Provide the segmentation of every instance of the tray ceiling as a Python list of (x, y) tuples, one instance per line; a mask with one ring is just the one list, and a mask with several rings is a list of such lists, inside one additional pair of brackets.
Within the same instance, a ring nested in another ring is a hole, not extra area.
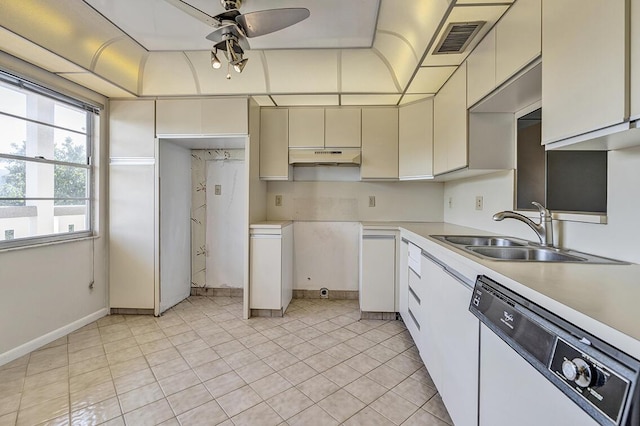
[[(263, 105), (398, 105), (434, 95), (455, 69), (509, 7), (511, 1), (431, 0), (244, 0), (241, 12), (289, 7), (307, 7), (311, 12), (310, 18), (284, 30), (250, 40), (249, 61), (242, 74), (232, 73), (232, 80), (225, 79), (226, 69), (211, 69), (209, 53), (211, 43), (205, 38), (213, 29), (163, 0), (8, 0), (0, 2), (0, 50), (111, 97), (162, 96), (251, 95)], [(483, 20), (487, 23), (462, 54), (433, 56), (430, 51), (448, 22)], [(223, 11), (218, 0), (186, 0), (211, 16)]]

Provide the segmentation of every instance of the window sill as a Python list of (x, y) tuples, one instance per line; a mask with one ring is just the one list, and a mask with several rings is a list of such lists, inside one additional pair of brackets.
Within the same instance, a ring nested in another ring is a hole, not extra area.
[(38, 248), (55, 245), (72, 243), (91, 240), (99, 239), (101, 237), (98, 235), (92, 235), (89, 234), (80, 236), (63, 239), (54, 239), (45, 241), (31, 242), (26, 241), (18, 245), (18, 242), (16, 240), (16, 245), (12, 246), (0, 246), (0, 253), (2, 253), (14, 251), (27, 249)]
[[(608, 218), (606, 214), (589, 213), (578, 213), (556, 212), (552, 212), (552, 216), (553, 220), (559, 221), (574, 222), (598, 224), (607, 224), (607, 218)], [(539, 219), (540, 215), (536, 212), (530, 211), (518, 211), (516, 212), (534, 220)]]

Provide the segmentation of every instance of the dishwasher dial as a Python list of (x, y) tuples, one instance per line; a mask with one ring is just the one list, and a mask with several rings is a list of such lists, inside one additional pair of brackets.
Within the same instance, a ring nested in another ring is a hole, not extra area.
[(567, 380), (574, 381), (579, 387), (586, 387), (592, 384), (591, 383), (593, 378), (591, 367), (587, 362), (580, 358), (575, 358), (572, 360), (565, 359), (562, 364), (562, 373)]

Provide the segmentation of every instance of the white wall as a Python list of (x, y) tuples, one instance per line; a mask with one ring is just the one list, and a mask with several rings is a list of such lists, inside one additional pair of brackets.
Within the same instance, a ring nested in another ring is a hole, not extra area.
[(191, 285), (191, 178), (191, 150), (166, 141), (160, 140), (159, 145), (160, 208), (160, 312), (163, 312), (189, 296)]
[[(107, 314), (107, 284), (106, 192), (106, 165), (101, 164), (107, 159), (106, 143), (99, 143), (94, 154), (96, 176), (94, 213), (97, 229), (98, 238), (52, 245), (5, 251), (0, 253), (0, 365), (27, 353)], [(0, 66), (17, 74), (30, 78), (67, 93), (102, 104), (107, 103), (105, 98), (49, 73), (0, 52)], [(107, 119), (102, 116), (100, 140), (105, 141)], [(93, 290), (88, 287), (93, 279), (94, 283)]]
[[(207, 250), (206, 267), (206, 286), (217, 288), (227, 287), (236, 288), (244, 288), (245, 266), (245, 247), (248, 241), (245, 237), (247, 228), (245, 212), (247, 194), (246, 185), (245, 160), (213, 160), (207, 162), (206, 201), (207, 205), (206, 232)], [(221, 190), (220, 196), (215, 194), (215, 186), (220, 184)]]
[[(267, 216), (269, 220), (294, 220), (294, 289), (318, 290), (323, 287), (333, 290), (358, 290), (358, 276), (359, 230), (361, 221), (428, 221), (439, 222), (443, 220), (442, 198), (444, 185), (440, 183), (426, 182), (400, 182), (302, 181), (284, 182), (272, 181), (267, 184)], [(328, 171), (335, 177), (350, 177), (355, 168)], [(282, 195), (282, 206), (275, 207), (275, 195)], [(375, 207), (369, 207), (369, 196), (375, 196)]]
[[(269, 220), (334, 221), (428, 221), (439, 222), (443, 220), (442, 200), (444, 187), (442, 183), (421, 182), (287, 182), (271, 181), (267, 187), (267, 216)], [(282, 206), (275, 207), (275, 195), (282, 195)], [(375, 196), (375, 207), (369, 207), (369, 196)]]
[[(607, 224), (598, 224), (563, 221), (554, 225), (555, 243), (564, 247), (636, 263), (640, 263), (640, 251), (637, 247), (637, 241), (640, 241), (640, 227), (637, 220), (640, 209), (640, 199), (638, 193), (640, 186), (640, 147), (608, 152), (608, 189)], [(472, 227), (501, 234), (519, 237), (534, 241), (538, 238), (528, 226), (515, 220), (505, 220), (501, 222), (494, 222), (491, 218), (494, 213), (503, 210), (513, 210), (514, 176), (512, 170), (461, 181), (446, 182), (444, 190), (444, 218), (446, 222)], [(475, 211), (475, 199), (476, 195), (483, 195), (484, 207), (483, 211)], [(452, 201), (452, 207), (447, 206), (450, 197)]]

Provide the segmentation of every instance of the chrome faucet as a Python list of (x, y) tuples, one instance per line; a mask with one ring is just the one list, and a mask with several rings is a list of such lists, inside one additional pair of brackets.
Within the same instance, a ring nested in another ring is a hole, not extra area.
[(523, 222), (533, 229), (536, 233), (542, 246), (553, 247), (553, 234), (552, 217), (551, 212), (539, 203), (535, 202), (531, 202), (539, 209), (540, 215), (540, 223), (538, 224), (534, 222), (530, 219), (523, 215), (512, 211), (504, 211), (494, 214), (493, 220), (497, 221), (501, 221), (506, 218), (510, 218), (519, 220)]

